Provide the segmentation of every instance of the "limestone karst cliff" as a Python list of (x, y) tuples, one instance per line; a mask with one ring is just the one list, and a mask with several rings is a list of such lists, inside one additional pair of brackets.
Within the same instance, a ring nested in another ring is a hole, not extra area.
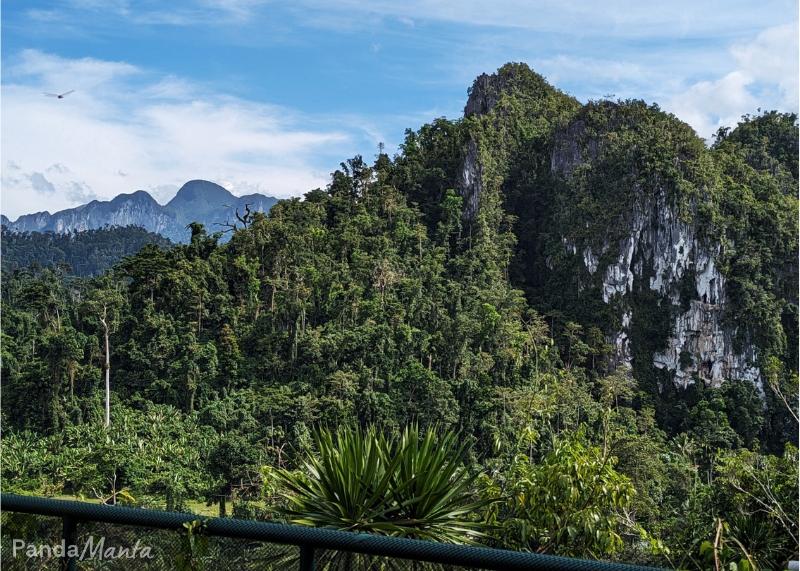
[[(775, 144), (752, 148), (737, 141), (737, 131), (722, 134), (711, 148), (679, 119), (641, 101), (597, 101), (582, 105), (555, 89), (524, 65), (509, 63), (492, 76), (480, 75), (471, 89), (465, 111), (466, 142), (456, 186), (464, 199), (464, 219), (476, 229), (486, 222), (480, 212), (499, 202), (507, 216), (493, 219), (494, 224), (510, 223), (517, 245), (513, 266), (515, 277), (534, 307), (565, 320), (600, 326), (611, 349), (607, 362), (612, 368), (627, 367), (662, 391), (667, 383), (683, 388), (697, 382), (716, 387), (728, 380), (750, 380), (763, 392), (762, 359), (769, 353), (791, 362), (792, 327), (785, 324), (796, 314), (796, 227), (796, 175), (785, 159), (791, 152), (775, 153)], [(747, 120), (762, 123), (768, 139), (769, 121), (794, 124), (794, 118), (774, 114)]]

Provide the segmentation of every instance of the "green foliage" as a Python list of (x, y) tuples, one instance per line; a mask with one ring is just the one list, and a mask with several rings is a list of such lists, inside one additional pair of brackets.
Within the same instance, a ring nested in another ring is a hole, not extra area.
[(101, 406), (97, 401), (90, 414), (94, 419), (83, 424), (68, 426), (64, 432), (44, 438), (29, 432), (4, 436), (4, 459), (2, 465), (2, 477), (14, 490), (50, 494), (68, 492), (115, 503), (121, 491), (135, 490), (135, 495), (158, 498), (157, 503), (166, 501), (172, 509), (181, 508), (185, 499), (202, 497), (206, 487), (205, 465), (215, 434), (170, 407), (150, 405), (140, 412), (116, 405), (111, 430), (103, 430)]
[(305, 459), (300, 471), (277, 470), (268, 475), (277, 480), (276, 486), (287, 496), (288, 507), (285, 513), (290, 522), (302, 525), (325, 527), (455, 543), (472, 543), (481, 536), (482, 524), (473, 517), (483, 503), (475, 500), (471, 490), (472, 476), (462, 463), (465, 448), (454, 433), (445, 433), (439, 437), (433, 429), (421, 434), (416, 427), (405, 428), (398, 439), (389, 439), (372, 427), (365, 430), (339, 429), (335, 434), (326, 429), (315, 433), (315, 451)]
[(600, 449), (587, 443), (583, 429), (574, 436), (558, 439), (538, 463), (532, 463), (526, 454), (514, 456), (502, 485), (492, 484), (486, 487), (486, 495), (493, 500), (504, 499), (504, 503), (494, 510), (491, 521), (498, 527), (496, 536), (504, 546), (520, 549), (579, 557), (602, 557), (612, 555), (622, 548), (623, 540), (621, 535), (625, 511), (629, 509), (635, 492), (630, 480), (614, 469), (615, 460)]
[(798, 454), (796, 446), (788, 445), (782, 457), (768, 456), (745, 450), (724, 454), (717, 467), (718, 475), (716, 488), (720, 496), (716, 503), (724, 510), (740, 535), (740, 540), (755, 558), (763, 557), (767, 560), (759, 563), (761, 568), (773, 568), (782, 563), (781, 558), (798, 543), (798, 515), (800, 508), (796, 492), (798, 477)]
[(77, 276), (97, 276), (108, 270), (125, 257), (135, 254), (147, 244), (153, 244), (162, 248), (168, 248), (172, 244), (168, 239), (138, 227), (113, 227), (66, 234), (58, 234), (50, 232), (9, 232), (4, 226), (2, 230), (3, 253), (2, 262), (2, 272), (8, 273), (30, 267), (51, 268), (60, 267)]
[(183, 526), (186, 530), (181, 542), (181, 548), (176, 557), (176, 568), (180, 571), (200, 571), (206, 568), (204, 562), (204, 558), (208, 553), (209, 549), (208, 542), (208, 537), (204, 535), (204, 524), (202, 520), (196, 520), (184, 523)]
[(798, 176), (798, 156), (797, 115), (772, 111), (755, 116), (745, 115), (735, 129), (731, 131), (727, 128), (722, 128), (718, 131), (714, 147), (719, 148), (728, 148), (742, 154), (747, 162), (755, 169), (769, 171), (775, 176), (783, 169), (797, 180)]

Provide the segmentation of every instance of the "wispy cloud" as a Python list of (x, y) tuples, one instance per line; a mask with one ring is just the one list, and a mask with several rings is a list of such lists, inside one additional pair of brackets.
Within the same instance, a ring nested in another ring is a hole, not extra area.
[(40, 172), (33, 172), (27, 176), (28, 179), (33, 189), (39, 193), (48, 194), (54, 193), (56, 189), (52, 183)]
[(375, 14), (396, 19), (403, 22), (438, 21), (481, 27), (515, 28), (541, 32), (567, 32), (575, 38), (590, 36), (639, 38), (682, 37), (735, 34), (744, 30), (754, 30), (775, 24), (776, 14), (785, 15), (796, 10), (794, 3), (783, 0), (765, 0), (756, 8), (747, 0), (675, 0), (668, 2), (643, 2), (639, 0), (611, 0), (604, 2), (590, 2), (566, 0), (500, 0), (489, 2), (482, 0), (463, 0), (459, 2), (443, 2), (439, 0), (408, 0), (401, 2), (390, 0), (376, 0), (366, 3), (356, 0), (339, 0), (335, 3), (324, 0), (303, 0), (303, 4), (314, 7), (313, 20), (321, 23), (320, 13), (348, 13), (366, 16)]
[[(149, 0), (135, 2), (131, 0), (69, 0), (70, 7), (78, 11), (86, 11), (126, 18), (135, 23), (146, 25), (187, 26), (202, 24), (212, 24), (223, 25), (240, 24), (250, 20), (261, 6), (267, 3), (266, 0), (195, 0), (176, 3), (171, 3)], [(33, 17), (49, 17), (44, 11), (39, 10), (30, 12)]]

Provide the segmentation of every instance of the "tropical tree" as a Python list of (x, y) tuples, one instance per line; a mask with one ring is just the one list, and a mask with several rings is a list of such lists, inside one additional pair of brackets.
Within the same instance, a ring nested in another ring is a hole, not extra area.
[[(510, 548), (578, 557), (597, 557), (613, 555), (622, 549), (624, 528), (629, 519), (626, 514), (636, 493), (629, 479), (614, 469), (615, 459), (596, 446), (588, 445), (584, 429), (576, 434), (560, 438), (539, 462), (532, 462), (526, 454), (517, 454), (500, 480), (483, 479), (484, 497), (502, 502), (490, 508), (489, 521), (496, 526), (495, 536), (501, 546)], [(631, 525), (631, 530), (638, 535), (646, 534), (637, 526)]]

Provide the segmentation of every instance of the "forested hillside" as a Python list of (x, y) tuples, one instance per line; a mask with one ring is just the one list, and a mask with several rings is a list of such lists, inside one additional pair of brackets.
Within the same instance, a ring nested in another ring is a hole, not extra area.
[[(778, 568), (797, 553), (797, 118), (772, 112), (748, 118), (709, 147), (678, 119), (640, 101), (581, 103), (553, 88), (525, 66), (515, 64), (477, 80), (462, 120), (439, 119), (407, 134), (399, 155), (345, 160), (328, 185), (254, 215), (224, 243), (195, 223), (190, 243), (165, 249), (151, 243), (101, 276), (83, 280), (48, 269), (5, 272), (2, 286), (3, 478), (6, 491), (81, 495), (180, 509), (200, 499), (235, 514), (594, 558), (607, 558), (685, 568)], [(451, 481), (453, 512), (435, 523), (381, 528), (367, 511), (334, 521), (315, 508), (314, 465), (370, 456), (364, 439), (403, 458), (417, 454), (418, 431), (453, 458), (441, 460), (450, 469), (417, 475), (413, 485), (443, 493)], [(104, 427), (104, 372), (111, 383), (110, 427)], [(343, 426), (336, 437), (323, 431)]]
[(2, 271), (8, 275), (15, 271), (33, 267), (44, 268), (57, 268), (66, 273), (84, 277), (100, 275), (125, 257), (137, 253), (145, 244), (154, 244), (167, 249), (172, 243), (167, 239), (138, 227), (112, 227), (68, 234), (59, 234), (51, 232), (9, 232), (4, 226), (2, 232)]

